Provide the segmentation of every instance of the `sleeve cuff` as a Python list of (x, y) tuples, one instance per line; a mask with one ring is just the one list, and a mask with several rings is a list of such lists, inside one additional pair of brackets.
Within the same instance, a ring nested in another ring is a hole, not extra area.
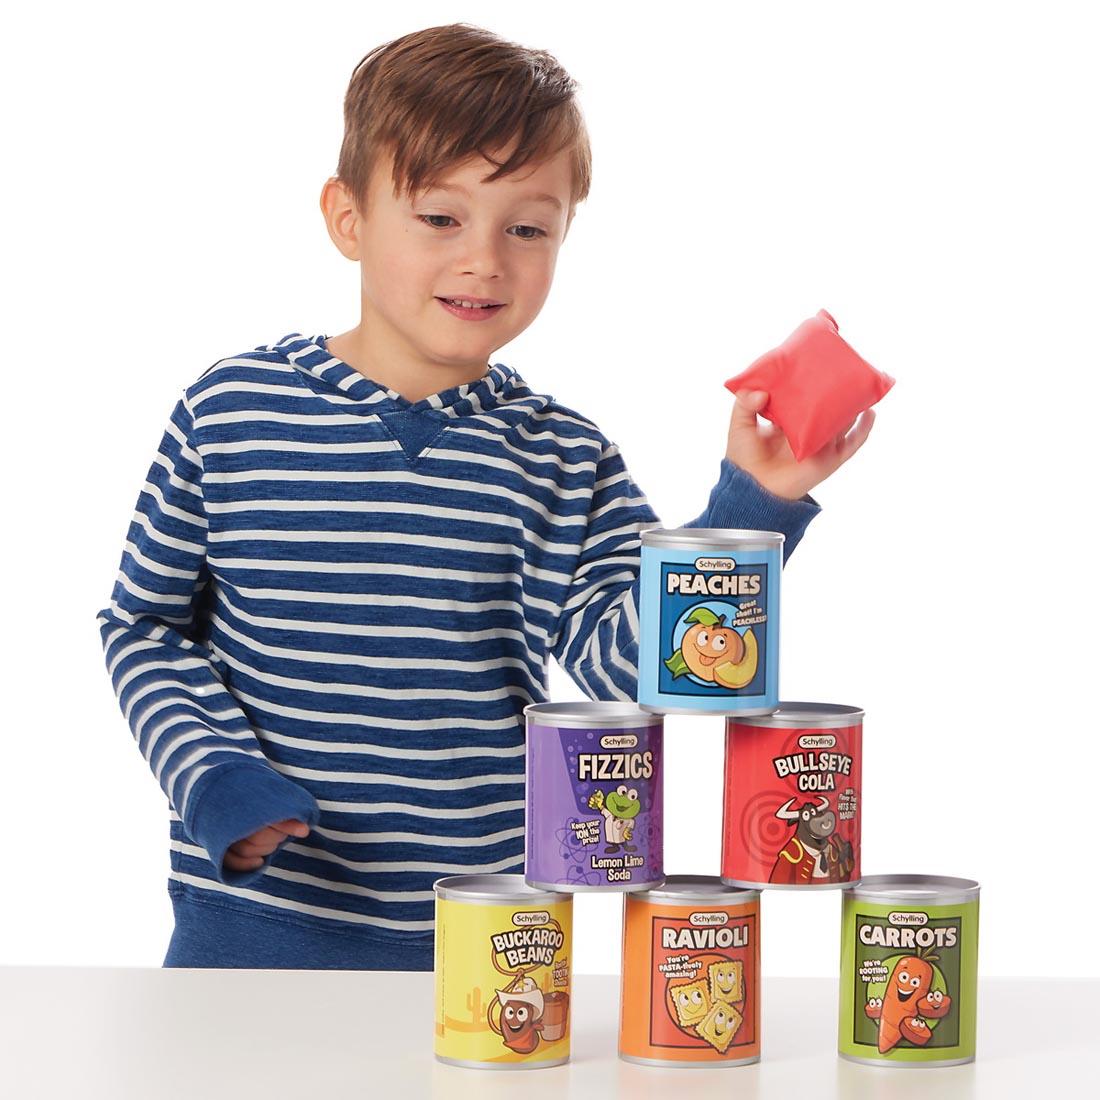
[(223, 867), (224, 856), (230, 845), (272, 823), (292, 818), (303, 821), (312, 828), (320, 819), (320, 808), (311, 794), (267, 765), (251, 760), (214, 766), (200, 777), (190, 795), (184, 825), (189, 836), (205, 849), (220, 881), (228, 885), (247, 885), (263, 874), (275, 853), (268, 856), (259, 868), (245, 872), (231, 871)]
[(749, 474), (723, 457), (718, 481), (711, 492), (708, 504), (702, 515), (684, 526), (693, 527), (736, 528), (777, 531), (784, 534), (784, 563), (798, 543), (810, 522), (821, 510), (820, 505), (808, 494), (797, 501), (774, 495)]

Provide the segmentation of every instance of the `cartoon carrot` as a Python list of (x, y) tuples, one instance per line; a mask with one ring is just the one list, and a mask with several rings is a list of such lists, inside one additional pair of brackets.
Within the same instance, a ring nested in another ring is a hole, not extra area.
[(944, 992), (931, 990), (934, 973), (931, 965), (938, 957), (929, 953), (919, 956), (904, 956), (897, 961), (888, 979), (884, 998), (870, 998), (865, 1007), (866, 1016), (878, 1023), (878, 1049), (881, 1054), (889, 1053), (903, 1038), (918, 1046), (925, 1046), (931, 1038), (932, 1032), (927, 1023), (927, 1018), (940, 1019), (948, 1013), (952, 999)]

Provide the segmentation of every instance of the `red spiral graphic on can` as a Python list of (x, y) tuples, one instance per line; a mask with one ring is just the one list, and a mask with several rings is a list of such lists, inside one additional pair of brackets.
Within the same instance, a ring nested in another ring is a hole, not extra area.
[(737, 833), (741, 848), (754, 862), (770, 865), (774, 863), (777, 853), (789, 839), (790, 826), (776, 817), (775, 813), (790, 797), (785, 788), (777, 787), (759, 792), (742, 805), (739, 817)]

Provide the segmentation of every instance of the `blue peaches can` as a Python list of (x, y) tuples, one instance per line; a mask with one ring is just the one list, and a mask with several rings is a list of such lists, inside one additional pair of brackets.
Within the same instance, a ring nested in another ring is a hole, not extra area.
[(640, 618), (638, 704), (644, 710), (662, 713), (716, 712), (744, 716), (772, 714), (779, 706), (778, 676), (780, 581), (784, 535), (777, 532), (730, 529), (685, 528), (652, 530), (641, 533)]

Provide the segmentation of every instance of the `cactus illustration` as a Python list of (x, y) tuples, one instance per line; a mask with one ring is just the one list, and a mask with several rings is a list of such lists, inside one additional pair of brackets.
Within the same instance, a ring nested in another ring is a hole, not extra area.
[(484, 1017), (484, 1009), (481, 999), (481, 991), (479, 987), (475, 987), (474, 990), (466, 995), (466, 1007), (470, 1014), (471, 1021), (474, 1023), (480, 1023)]

